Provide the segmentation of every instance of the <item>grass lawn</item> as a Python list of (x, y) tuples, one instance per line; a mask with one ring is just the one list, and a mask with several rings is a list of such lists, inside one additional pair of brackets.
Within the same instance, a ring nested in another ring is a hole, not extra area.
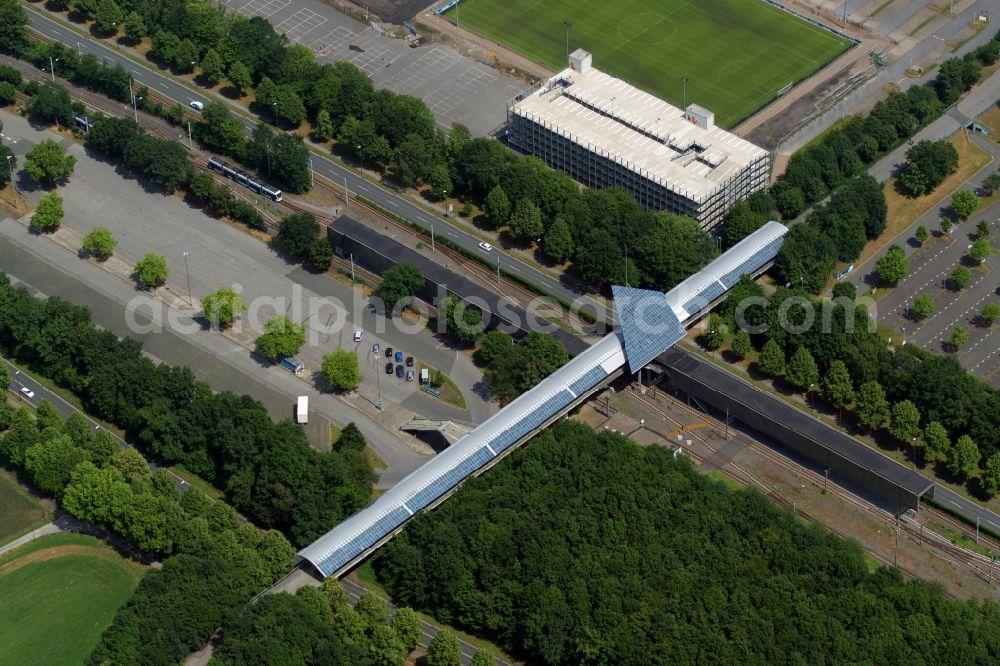
[(13, 664), (45, 664), (49, 666), (81, 664), (98, 642), (102, 633), (110, 624), (117, 609), (127, 601), (146, 569), (121, 557), (110, 547), (93, 538), (80, 535), (55, 535), (40, 539), (10, 555), (0, 569), (0, 642), (3, 647), (3, 662)]
[(718, 124), (731, 128), (774, 99), (777, 91), (790, 83), (803, 80), (848, 49), (851, 42), (759, 0), (621, 0), (617, 2), (558, 0), (464, 0), (444, 14), (460, 25), (527, 56), (545, 66), (558, 71), (566, 66), (566, 20), (570, 22), (569, 51), (581, 48), (592, 53), (594, 66), (681, 107), (683, 101), (681, 77), (688, 77), (686, 102), (695, 102), (715, 112)]
[(0, 475), (0, 544), (6, 543), (26, 532), (45, 523), (48, 518), (48, 513), (43, 506), (36, 501), (13, 481)]
[[(439, 399), (460, 409), (467, 409), (467, 405), (464, 395), (455, 382), (446, 374), (441, 372), (444, 382), (438, 389), (441, 393)], [(418, 363), (415, 373), (417, 379), (419, 380), (420, 372), (423, 368), (427, 368), (430, 375), (433, 375), (435, 368), (423, 363)], [(419, 390), (422, 395), (434, 398), (431, 394), (424, 392), (421, 386)]]
[(205, 495), (214, 500), (222, 500), (224, 493), (206, 480), (189, 471), (182, 464), (178, 464), (167, 468), (193, 487), (202, 491)]

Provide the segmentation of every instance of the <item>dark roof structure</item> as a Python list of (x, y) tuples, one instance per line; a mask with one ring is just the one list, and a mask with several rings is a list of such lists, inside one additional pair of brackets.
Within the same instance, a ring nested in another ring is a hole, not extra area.
[(832, 471), (844, 473), (875, 493), (896, 501), (907, 508), (916, 508), (920, 497), (934, 485), (930, 479), (900, 464), (852, 437), (720, 368), (674, 346), (657, 358), (665, 368), (671, 384), (721, 410), (726, 410), (742, 422), (786, 445)]

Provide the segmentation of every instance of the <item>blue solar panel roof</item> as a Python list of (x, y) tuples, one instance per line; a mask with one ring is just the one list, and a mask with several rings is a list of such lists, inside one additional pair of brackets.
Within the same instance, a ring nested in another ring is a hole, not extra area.
[(672, 345), (684, 337), (686, 331), (667, 302), (664, 294), (660, 292), (613, 285), (612, 289), (620, 324), (624, 346), (625, 355), (631, 372), (635, 373)]
[(706, 307), (726, 291), (726, 287), (718, 281), (714, 281), (704, 290), (690, 299), (681, 307), (690, 314), (697, 313)]

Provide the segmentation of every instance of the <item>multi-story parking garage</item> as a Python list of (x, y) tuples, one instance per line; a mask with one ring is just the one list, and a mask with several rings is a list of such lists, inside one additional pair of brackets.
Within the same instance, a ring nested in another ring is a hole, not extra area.
[(595, 187), (619, 187), (631, 193), (646, 208), (686, 215), (697, 219), (705, 229), (716, 226), (733, 203), (768, 185), (770, 163), (769, 152), (715, 125), (713, 112), (694, 104), (681, 109), (592, 67), (590, 54), (578, 49), (570, 57), (569, 67), (518, 98), (508, 108), (507, 140), (516, 149), (540, 157), (553, 167), (567, 172), (584, 185)]

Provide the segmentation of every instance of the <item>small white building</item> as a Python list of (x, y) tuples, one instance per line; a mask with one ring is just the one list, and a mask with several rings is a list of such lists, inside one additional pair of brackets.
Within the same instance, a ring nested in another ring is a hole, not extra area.
[(630, 192), (647, 209), (664, 210), (693, 217), (706, 229), (717, 225), (730, 205), (769, 184), (770, 156), (767, 151), (715, 125), (713, 112), (693, 103), (681, 109), (591, 66), (591, 55), (579, 48), (570, 55), (569, 66), (508, 105), (508, 140), (517, 150), (538, 156), (554, 168), (565, 171), (584, 185), (601, 188), (616, 186)]

